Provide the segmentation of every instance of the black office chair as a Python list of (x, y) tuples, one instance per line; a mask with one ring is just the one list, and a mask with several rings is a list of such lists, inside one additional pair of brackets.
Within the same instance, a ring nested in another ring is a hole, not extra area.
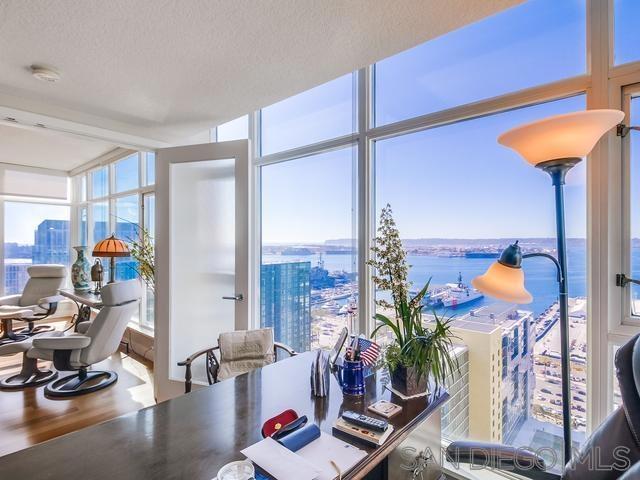
[[(611, 480), (618, 479), (628, 470), (624, 480), (640, 478), (640, 389), (640, 334), (618, 349), (615, 360), (616, 374), (619, 383), (623, 405), (619, 407), (594, 431), (580, 451), (578, 455), (574, 456), (564, 468), (561, 475), (548, 472), (544, 459), (530, 451), (504, 445), (469, 441), (457, 441), (450, 444), (446, 451), (447, 459), (455, 465), (461, 463), (489, 467), (512, 472), (534, 480)], [(594, 462), (611, 468), (594, 469)]]

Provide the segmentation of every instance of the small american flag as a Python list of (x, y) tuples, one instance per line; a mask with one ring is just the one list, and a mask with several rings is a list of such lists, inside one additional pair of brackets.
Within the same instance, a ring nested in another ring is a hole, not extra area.
[[(380, 348), (375, 342), (359, 336), (358, 340), (358, 344), (360, 352), (360, 359), (362, 360), (363, 364), (367, 366), (374, 365), (376, 362), (380, 353)], [(347, 356), (351, 356), (352, 352), (352, 348), (349, 346), (347, 349)]]

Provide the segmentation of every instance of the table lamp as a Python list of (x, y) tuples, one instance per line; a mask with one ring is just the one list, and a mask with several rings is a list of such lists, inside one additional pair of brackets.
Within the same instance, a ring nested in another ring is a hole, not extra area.
[(106, 257), (110, 258), (110, 262), (109, 283), (115, 283), (115, 257), (130, 257), (130, 251), (126, 242), (117, 238), (112, 234), (111, 236), (98, 242), (95, 246), (92, 253), (92, 257)]
[(555, 193), (557, 244), (557, 257), (544, 253), (522, 254), (518, 241), (506, 248), (498, 260), (483, 274), (473, 279), (472, 286), (490, 296), (511, 303), (525, 304), (532, 302), (532, 297), (524, 285), (524, 273), (521, 267), (522, 260), (531, 257), (545, 257), (553, 262), (558, 272), (561, 350), (563, 430), (563, 451), (565, 464), (571, 459), (570, 360), (569, 342), (567, 269), (563, 187), (567, 172), (589, 154), (600, 138), (608, 131), (622, 121), (624, 113), (618, 110), (603, 109), (585, 111), (553, 116), (514, 128), (497, 137), (499, 143), (516, 151), (530, 164), (548, 173), (551, 177)]

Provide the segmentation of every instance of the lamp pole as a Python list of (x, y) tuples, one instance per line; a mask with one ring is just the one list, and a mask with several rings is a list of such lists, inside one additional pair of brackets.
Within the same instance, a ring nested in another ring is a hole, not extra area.
[[(568, 463), (571, 458), (572, 443), (571, 438), (571, 391), (569, 333), (568, 308), (568, 293), (565, 220), (564, 209), (564, 185), (567, 172), (582, 160), (579, 158), (565, 158), (538, 163), (537, 167), (548, 173), (551, 177), (555, 192), (556, 227), (557, 235), (557, 259), (556, 266), (559, 271), (559, 311), (561, 352), (562, 394), (564, 464)], [(523, 257), (536, 255), (532, 254)]]

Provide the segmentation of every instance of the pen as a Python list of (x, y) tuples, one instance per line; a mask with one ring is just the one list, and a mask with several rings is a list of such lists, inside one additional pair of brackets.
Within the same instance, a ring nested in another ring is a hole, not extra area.
[(336, 463), (332, 460), (330, 462), (331, 464), (334, 468), (338, 474), (338, 480), (342, 480), (341, 470), (340, 469)]

